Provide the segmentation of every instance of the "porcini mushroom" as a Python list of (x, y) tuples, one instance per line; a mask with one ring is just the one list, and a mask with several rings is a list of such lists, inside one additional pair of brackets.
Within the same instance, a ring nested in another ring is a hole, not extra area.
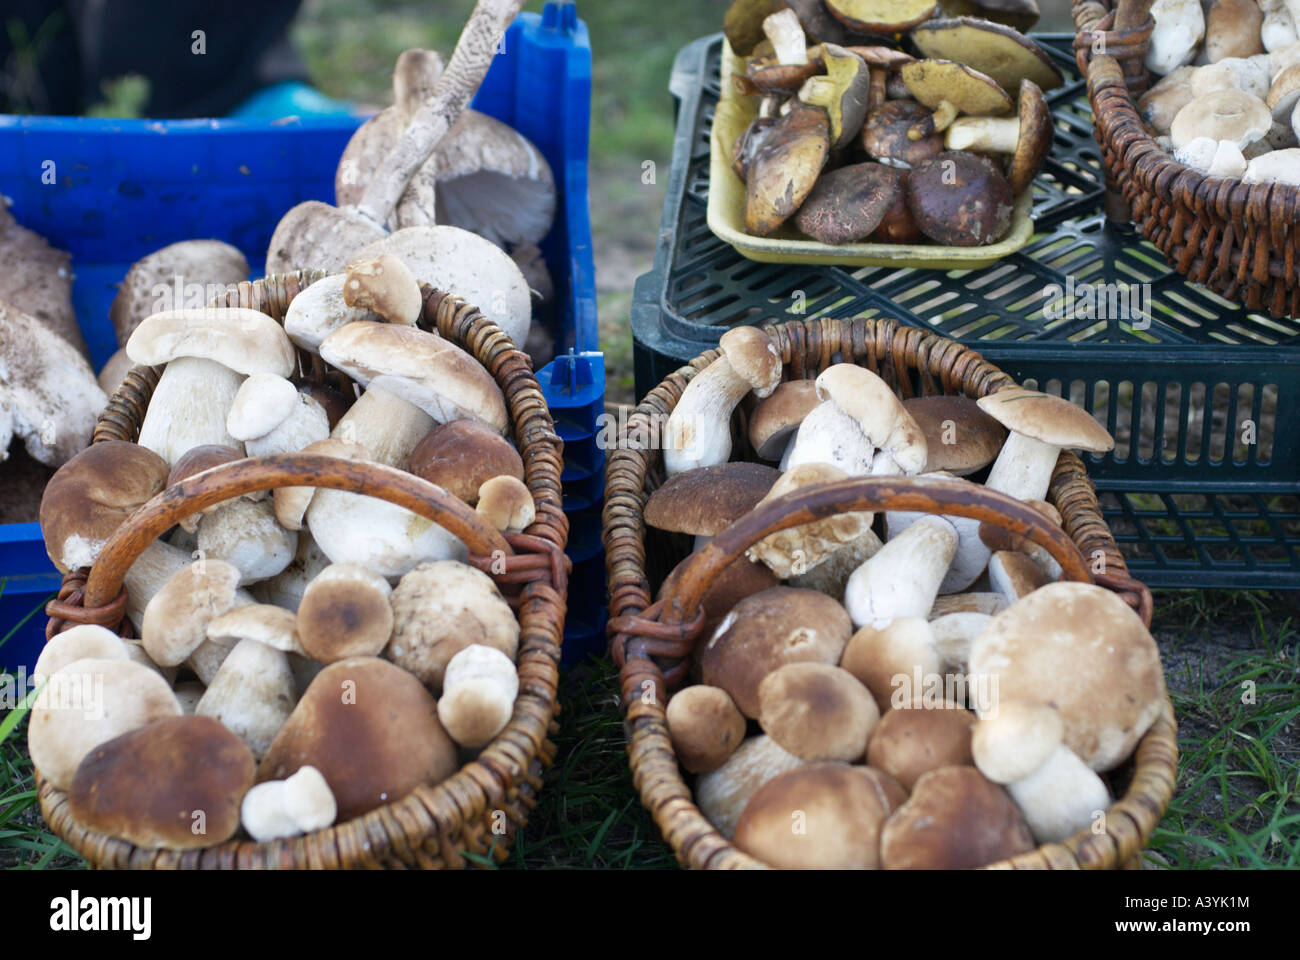
[(879, 629), (898, 617), (924, 617), (930, 610), (956, 550), (958, 537), (953, 525), (941, 516), (926, 516), (909, 525), (903, 532), (892, 538), (873, 556), (854, 572), (846, 586), (845, 607), (855, 626), (871, 625)]
[(1265, 102), (1259, 98), (1236, 89), (1216, 90), (1185, 105), (1175, 117), (1170, 129), (1170, 139), (1175, 148), (1183, 147), (1198, 137), (1204, 136), (1219, 141), (1228, 141), (1241, 150), (1264, 137), (1270, 130), (1273, 120), (1272, 114)]
[(778, 471), (764, 465), (738, 461), (697, 468), (673, 475), (650, 495), (644, 509), (645, 522), (654, 528), (694, 536), (694, 549), (702, 547), (715, 535), (755, 507), (778, 479)]
[(368, 307), (349, 305), (345, 299), (346, 274), (341, 273), (323, 277), (301, 290), (289, 304), (284, 317), (284, 330), (294, 344), (310, 352), (319, 354), (320, 345), (328, 335), (348, 323), (377, 319)]
[(438, 705), (438, 716), (448, 734), (462, 747), (473, 749), (484, 747), (506, 727), (513, 713), (515, 699), (518, 694), (518, 676), (513, 660), (496, 647), (479, 644), (470, 644), (457, 652), (447, 663)]
[(298, 391), (290, 381), (274, 374), (260, 373), (248, 376), (237, 392), (227, 417), (226, 428), (230, 435), (243, 443), (248, 456), (261, 456), (299, 451), (328, 437), (330, 431), (328, 417), (323, 407), (308, 394)]
[(393, 631), (394, 617), (390, 599), (393, 590), (383, 576), (355, 563), (335, 563), (321, 570), (308, 584), (297, 609), (295, 628), (305, 655), (321, 663), (327, 664), (357, 656), (377, 656), (388, 643)]
[(1179, 66), (1188, 64), (1193, 60), (1205, 34), (1205, 17), (1201, 0), (1155, 0), (1150, 9), (1150, 13), (1155, 22), (1145, 60), (1146, 67), (1155, 73), (1165, 76)]
[(718, 768), (700, 775), (695, 784), (694, 799), (704, 817), (725, 837), (732, 838), (742, 814), (753, 795), (766, 783), (778, 776), (803, 764), (802, 760), (782, 748), (766, 734), (746, 739)]
[(867, 763), (896, 779), (907, 790), (911, 792), (922, 775), (943, 767), (972, 765), (972, 731), (976, 723), (976, 715), (951, 701), (946, 701), (939, 709), (929, 709), (917, 703), (886, 711), (874, 730), (867, 748)]
[(220, 294), (249, 279), (250, 267), (244, 256), (236, 247), (215, 239), (198, 239), (173, 243), (152, 252), (134, 263), (128, 271), (111, 304), (109, 314), (119, 344), (125, 345), (139, 323), (152, 314), (169, 309), (200, 308), (212, 303)]
[(1211, 64), (1227, 58), (1244, 58), (1265, 52), (1261, 37), (1264, 14), (1257, 0), (1214, 0), (1205, 14), (1204, 52)]
[(206, 634), (208, 638), (236, 643), (243, 640), (252, 640), (286, 653), (293, 653), (303, 656), (308, 655), (297, 633), (297, 624), (294, 612), (272, 604), (256, 603), (235, 607), (216, 617), (208, 623)]
[(880, 628), (868, 625), (858, 630), (849, 641), (840, 660), (840, 666), (859, 680), (871, 693), (881, 713), (912, 703), (922, 694), (915, 682), (918, 672), (923, 684), (927, 677), (942, 676), (943, 662), (938, 652), (933, 632), (924, 618), (896, 617)]
[(510, 476), (524, 480), (523, 462), (517, 450), (497, 432), (482, 422), (471, 418), (463, 418), (434, 426), (411, 452), (407, 469), (416, 476), (442, 487), (471, 506), (477, 504), (480, 487), (489, 479), (500, 476)]
[(512, 476), (492, 477), (481, 485), (475, 510), (485, 521), (498, 530), (509, 533), (519, 533), (532, 524), (537, 513), (531, 492), (521, 480)]
[(964, 396), (935, 395), (909, 398), (903, 401), (903, 406), (913, 418), (925, 437), (927, 454), (924, 472), (945, 471), (959, 477), (970, 476), (992, 463), (1005, 440), (1007, 432), (1000, 424), (981, 410), (975, 400)]
[(690, 773), (703, 774), (717, 769), (741, 746), (746, 730), (746, 720), (725, 690), (704, 684), (694, 684), (673, 694), (666, 708), (666, 719), (675, 754), (683, 767)]
[(817, 396), (815, 380), (802, 379), (781, 382), (770, 395), (756, 405), (749, 419), (749, 441), (755, 453), (760, 459), (771, 462), (779, 462), (802, 421), (821, 401)]
[(1188, 64), (1175, 69), (1163, 77), (1137, 100), (1140, 117), (1158, 134), (1167, 135), (1178, 112), (1194, 99), (1190, 82), (1196, 68)]
[(175, 666), (183, 662), (206, 638), (207, 627), (210, 621), (235, 606), (250, 602), (248, 595), (238, 590), (240, 571), (225, 561), (206, 558), (174, 572), (148, 602), (140, 625), (142, 642), (148, 655), (161, 666)]
[(768, 674), (759, 685), (759, 721), (763, 731), (784, 748), (806, 761), (834, 760), (852, 763), (864, 757), (871, 733), (880, 717), (877, 705), (866, 687), (849, 672), (833, 665), (814, 662), (794, 662), (785, 664)]
[(265, 755), (277, 733), (289, 716), (296, 701), (296, 688), (287, 655), (284, 651), (252, 639), (240, 639), (223, 661), (195, 709), (195, 716), (210, 716), (244, 740), (258, 760)]
[[(1300, 185), (1300, 149), (1291, 148), (1268, 153), (1251, 160), (1242, 177), (1242, 182), (1247, 184), (1258, 183), (1276, 183)], [(1296, 112), (1300, 115), (1300, 106)]]
[(117, 634), (101, 626), (90, 624), (79, 624), (53, 636), (45, 643), (32, 669), (33, 682), (39, 683), (41, 679), (50, 677), (67, 664), (84, 659), (109, 660), (123, 660), (130, 659), (125, 643)]
[(337, 804), (328, 784), (320, 771), (309, 765), (305, 765), (284, 780), (269, 780), (255, 785), (246, 793), (240, 806), (240, 821), (253, 840), (261, 842), (300, 835), (329, 827), (337, 817)]

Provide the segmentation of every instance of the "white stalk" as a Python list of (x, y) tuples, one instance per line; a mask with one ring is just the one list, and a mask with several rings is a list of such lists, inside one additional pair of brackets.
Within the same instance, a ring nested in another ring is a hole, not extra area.
[(899, 617), (927, 617), (957, 548), (958, 536), (953, 524), (940, 516), (927, 516), (910, 525), (902, 534), (886, 543), (880, 550), (852, 574), (846, 586), (844, 604), (855, 626), (870, 625), (880, 630)]
[(726, 357), (722, 355), (690, 381), (665, 425), (663, 457), (667, 475), (671, 476), (693, 469), (727, 462), (731, 451), (730, 417), (735, 407), (752, 388), (752, 384), (735, 371)]
[(808, 463), (829, 463), (851, 476), (870, 476), (876, 451), (855, 419), (842, 411), (833, 401), (827, 400), (815, 407), (802, 422), (786, 454), (782, 468), (789, 469)]
[(1072, 750), (1062, 744), (1057, 746), (1044, 763), (1027, 778), (1007, 784), (1007, 789), (1021, 811), (1037, 843), (1060, 843), (1079, 831), (1087, 828), (1110, 806), (1110, 796), (1105, 784)]
[(988, 475), (985, 486), (1020, 500), (1042, 500), (1046, 498), (1052, 473), (1059, 457), (1061, 448), (1035, 439), (1012, 430)]
[(945, 145), (948, 150), (969, 150), (1013, 155), (1019, 143), (1019, 122), (1017, 118), (963, 117), (954, 121), (946, 131)]
[(155, 452), (171, 466), (192, 447), (208, 444), (226, 445), (243, 451), (243, 445), (229, 434), (226, 425), (227, 416), (244, 377), (216, 361), (181, 356), (168, 362), (153, 393), (138, 438), (139, 445)]

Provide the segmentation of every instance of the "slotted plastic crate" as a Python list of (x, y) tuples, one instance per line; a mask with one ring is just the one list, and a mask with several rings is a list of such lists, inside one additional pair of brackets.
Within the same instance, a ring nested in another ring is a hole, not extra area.
[[(1182, 279), (1157, 250), (1129, 229), (1108, 224), (1102, 212), (1104, 188), (1085, 85), (1073, 63), (1071, 34), (1038, 36), (1068, 80), (1048, 95), (1056, 121), (1057, 142), (1051, 159), (1034, 184), (1035, 238), (1026, 248), (990, 267), (970, 272), (764, 264), (748, 260), (713, 235), (706, 224), (710, 124), (719, 93), (721, 36), (701, 38), (679, 52), (669, 87), (679, 103), (676, 137), (654, 270), (638, 279), (631, 313), (638, 396), (716, 341), (729, 326), (802, 316), (887, 316), (967, 342), (1019, 380), (1071, 398), (1100, 416), (1118, 440), (1113, 453), (1088, 458), (1105, 513), (1135, 574), (1152, 586), (1300, 588), (1300, 448), (1283, 412), (1300, 403), (1300, 321), (1256, 315)], [(1138, 320), (1045, 316), (1045, 290), (1055, 285), (1066, 291), (1072, 277), (1075, 284), (1145, 284), (1151, 300)]]
[[(223, 120), (139, 121), (0, 116), (0, 191), (10, 198), (17, 221), (73, 254), (75, 308), (97, 370), (118, 347), (107, 312), (118, 285), (133, 261), (168, 243), (200, 237), (226, 240), (243, 250), (255, 277), (261, 276), (265, 252), (278, 218), (294, 204), (313, 198), (333, 203), (334, 168), (359, 119), (336, 118), (281, 122)], [(599, 540), (599, 485), (589, 480), (604, 473), (594, 425), (603, 407), (603, 360), (598, 352), (594, 268), (587, 191), (587, 172), (592, 56), (587, 30), (572, 3), (562, 1), (515, 20), (473, 106), (512, 125), (536, 144), (553, 168), (560, 197), (555, 226), (541, 245), (557, 291), (553, 307), (539, 319), (555, 331), (558, 359), (539, 372), (539, 381), (566, 439), (565, 500), (573, 530), (570, 540), (575, 582), (600, 581), (571, 599), (564, 657), (570, 660), (603, 646), (603, 560), (588, 545)], [(46, 555), (37, 523), (0, 525), (0, 640), (15, 631), (0, 649), (0, 666), (32, 665), (43, 641), (45, 602), (61, 581)], [(54, 161), (55, 184), (41, 183), (46, 160)]]

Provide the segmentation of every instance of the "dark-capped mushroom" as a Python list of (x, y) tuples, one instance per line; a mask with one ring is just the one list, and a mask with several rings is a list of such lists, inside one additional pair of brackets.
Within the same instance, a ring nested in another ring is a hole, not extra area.
[(878, 163), (862, 163), (843, 167), (822, 175), (795, 217), (796, 227), (806, 235), (826, 244), (852, 243), (864, 239), (878, 229), (885, 216), (901, 194), (894, 171)]
[(938, 0), (825, 0), (827, 8), (831, 14), (852, 30), (870, 35), (893, 35), (902, 33), (934, 16), (939, 8)]
[(934, 20), (917, 27), (911, 34), (912, 40), (924, 56), (935, 59), (957, 60), (990, 77), (1008, 92), (1018, 89), (1021, 80), (1030, 79), (1046, 90), (1054, 89), (1064, 82), (1063, 77), (1044, 50), (1035, 42), (1010, 26), (970, 17)]
[(918, 138), (909, 135), (914, 128), (924, 128), (932, 112), (916, 100), (889, 100), (869, 113), (861, 132), (861, 145), (868, 155), (884, 164), (897, 167), (910, 167), (942, 151), (944, 138), (942, 133), (937, 131)]
[(745, 229), (753, 236), (769, 236), (797, 211), (812, 190), (826, 162), (830, 148), (830, 119), (824, 109), (794, 100), (789, 112), (778, 120), (756, 148), (750, 163), (745, 210)]
[(798, 93), (799, 98), (806, 103), (825, 108), (829, 118), (832, 149), (839, 150), (849, 145), (861, 129), (867, 113), (871, 83), (870, 71), (865, 60), (856, 54), (833, 44), (823, 46), (823, 59), (826, 71), (825, 76), (813, 76), (804, 82)]
[(910, 172), (907, 189), (908, 205), (921, 231), (937, 243), (955, 246), (977, 246), (993, 243), (1002, 238), (1010, 227), (1014, 208), (1014, 199), (1009, 183), (991, 160), (974, 154), (958, 152), (945, 152), (925, 161)]

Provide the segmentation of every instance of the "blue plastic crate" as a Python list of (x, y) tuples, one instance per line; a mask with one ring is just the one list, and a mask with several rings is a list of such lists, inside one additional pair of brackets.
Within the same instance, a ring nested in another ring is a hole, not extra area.
[[(118, 347), (107, 313), (118, 284), (134, 261), (165, 244), (193, 238), (217, 238), (237, 246), (248, 258), (254, 277), (261, 275), (270, 236), (283, 212), (309, 198), (333, 202), (334, 173), (340, 155), (360, 119), (330, 118), (282, 121), (199, 120), (165, 121), (0, 116), (0, 191), (10, 198), (17, 221), (73, 255), (75, 309), (97, 370)], [(595, 421), (603, 406), (603, 362), (598, 355), (594, 267), (586, 187), (591, 90), (591, 50), (587, 31), (572, 3), (548, 3), (543, 12), (518, 17), (474, 102), (474, 107), (509, 123), (535, 143), (553, 167), (561, 197), (555, 225), (541, 246), (557, 290), (552, 315), (541, 318), (555, 333), (561, 359), (538, 372), (548, 401), (566, 427), (566, 496), (584, 517), (593, 505), (567, 493), (570, 473), (580, 489), (584, 474), (602, 469), (594, 431), (575, 426)], [(0, 666), (32, 665), (43, 641), (43, 604), (61, 580), (46, 555), (37, 523), (0, 525), (0, 642)], [(566, 660), (571, 642), (584, 651), (600, 629), (604, 583), (580, 592), (566, 632)], [(591, 565), (590, 550), (584, 546), (574, 557), (575, 566)], [(50, 170), (54, 183), (41, 182)]]

